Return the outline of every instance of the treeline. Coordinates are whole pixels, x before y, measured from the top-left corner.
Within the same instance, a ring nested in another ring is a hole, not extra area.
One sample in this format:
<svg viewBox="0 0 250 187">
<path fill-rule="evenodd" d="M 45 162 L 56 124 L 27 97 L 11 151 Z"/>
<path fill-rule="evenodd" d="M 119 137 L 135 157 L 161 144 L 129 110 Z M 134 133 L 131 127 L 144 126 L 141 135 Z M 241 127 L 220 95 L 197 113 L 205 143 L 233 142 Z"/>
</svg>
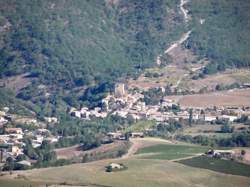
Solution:
<svg viewBox="0 0 250 187">
<path fill-rule="evenodd" d="M 176 138 L 177 140 L 182 141 L 209 146 L 214 147 L 250 147 L 250 138 L 249 133 L 234 133 L 233 132 L 232 137 L 226 138 L 214 138 L 206 136 L 199 135 L 194 137 L 189 135 L 177 135 Z"/>
</svg>

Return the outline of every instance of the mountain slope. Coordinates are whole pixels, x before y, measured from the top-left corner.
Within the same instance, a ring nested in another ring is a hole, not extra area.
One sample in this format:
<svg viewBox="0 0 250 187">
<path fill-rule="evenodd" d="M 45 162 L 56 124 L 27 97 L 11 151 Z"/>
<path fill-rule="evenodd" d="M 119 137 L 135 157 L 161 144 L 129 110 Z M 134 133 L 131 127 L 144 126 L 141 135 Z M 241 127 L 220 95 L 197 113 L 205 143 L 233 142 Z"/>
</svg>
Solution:
<svg viewBox="0 0 250 187">
<path fill-rule="evenodd" d="M 186 45 L 187 47 L 192 49 L 196 53 L 203 57 L 207 57 L 211 62 L 205 70 L 205 73 L 211 74 L 219 70 L 224 70 L 228 67 L 250 67 L 250 57 L 249 53 L 250 39 L 249 30 L 250 32 L 250 21 L 249 23 L 250 15 L 250 1 L 242 0 L 234 1 L 236 0 L 193 0 L 189 2 L 188 7 L 193 18 L 191 26 L 193 31 Z"/>
<path fill-rule="evenodd" d="M 140 1 L 130 0 L 120 0 L 116 1 L 104 0 L 79 0 L 69 1 L 39 0 L 33 1 L 25 0 L 21 1 L 15 0 L 0 0 L 0 76 L 3 80 L 9 77 L 29 73 L 32 84 L 18 91 L 18 97 L 22 99 L 29 100 L 36 104 L 43 105 L 46 100 L 52 100 L 45 97 L 46 93 L 52 97 L 58 94 L 60 98 L 69 96 L 78 99 L 82 94 L 83 90 L 90 86 L 95 86 L 100 92 L 112 89 L 112 82 L 125 76 L 136 76 L 143 68 L 153 66 L 158 53 L 162 52 L 167 45 L 181 34 L 184 28 L 183 23 L 183 18 L 178 8 L 179 0 L 144 0 Z M 42 85 L 46 85 L 46 91 L 43 92 L 37 88 Z M 74 92 L 73 88 L 79 88 L 82 92 Z M 70 93 L 66 91 L 70 89 Z"/>
</svg>

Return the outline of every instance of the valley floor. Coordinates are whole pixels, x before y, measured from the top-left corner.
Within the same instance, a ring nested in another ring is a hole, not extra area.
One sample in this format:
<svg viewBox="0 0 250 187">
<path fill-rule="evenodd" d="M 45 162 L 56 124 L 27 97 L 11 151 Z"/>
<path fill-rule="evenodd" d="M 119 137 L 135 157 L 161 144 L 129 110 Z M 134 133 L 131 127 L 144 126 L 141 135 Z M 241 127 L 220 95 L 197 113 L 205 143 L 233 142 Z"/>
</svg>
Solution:
<svg viewBox="0 0 250 187">
<path fill-rule="evenodd" d="M 171 146 L 180 145 L 176 142 L 171 142 L 154 138 L 147 138 L 143 139 L 132 139 L 133 145 L 128 154 L 124 158 L 104 160 L 81 164 L 77 164 L 60 167 L 37 169 L 15 172 L 11 175 L 7 174 L 0 177 L 0 184 L 4 184 L 6 186 L 29 186 L 26 184 L 31 184 L 39 187 L 44 186 L 47 184 L 52 186 L 59 183 L 61 187 L 72 186 L 98 186 L 121 187 L 161 187 L 165 186 L 174 187 L 189 187 L 194 186 L 199 187 L 203 186 L 212 187 L 218 187 L 224 185 L 229 187 L 233 187 L 237 186 L 246 187 L 250 186 L 250 178 L 239 176 L 220 173 L 204 169 L 196 168 L 188 166 L 168 160 L 154 159 L 146 159 L 142 157 L 134 156 L 135 150 L 144 147 L 153 146 Z M 122 171 L 108 173 L 105 171 L 105 167 L 110 163 L 122 163 L 129 168 Z M 200 147 L 195 146 L 190 149 L 185 149 L 197 155 L 196 148 L 200 149 Z M 176 147 L 171 148 L 176 150 Z"/>
</svg>

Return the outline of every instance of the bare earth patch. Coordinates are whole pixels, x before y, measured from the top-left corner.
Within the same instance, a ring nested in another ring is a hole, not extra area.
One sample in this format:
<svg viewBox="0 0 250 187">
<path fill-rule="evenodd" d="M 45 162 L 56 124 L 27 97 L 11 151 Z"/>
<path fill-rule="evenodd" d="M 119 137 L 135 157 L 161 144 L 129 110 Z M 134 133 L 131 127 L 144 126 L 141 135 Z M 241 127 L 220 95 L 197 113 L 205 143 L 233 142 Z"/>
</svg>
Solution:
<svg viewBox="0 0 250 187">
<path fill-rule="evenodd" d="M 8 78 L 2 79 L 0 79 L 0 85 L 10 89 L 16 93 L 20 91 L 22 89 L 26 87 L 31 84 L 31 78 L 27 78 L 28 74 L 23 74 L 21 75 L 13 76 Z"/>
</svg>

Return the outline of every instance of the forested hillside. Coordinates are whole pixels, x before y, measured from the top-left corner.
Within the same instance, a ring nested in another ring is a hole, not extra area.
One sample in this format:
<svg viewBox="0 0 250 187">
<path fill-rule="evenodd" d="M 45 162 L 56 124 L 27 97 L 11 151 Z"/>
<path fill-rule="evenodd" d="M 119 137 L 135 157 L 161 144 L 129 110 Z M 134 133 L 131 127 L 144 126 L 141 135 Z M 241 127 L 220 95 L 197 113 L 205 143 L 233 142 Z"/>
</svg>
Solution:
<svg viewBox="0 0 250 187">
<path fill-rule="evenodd" d="M 204 73 L 211 74 L 223 70 L 228 67 L 234 67 L 239 68 L 250 67 L 250 56 L 249 52 L 250 46 L 250 37 L 249 33 L 250 29 L 250 1 L 248 0 L 191 0 L 188 6 L 193 19 L 192 20 L 191 28 L 193 28 L 193 32 L 186 45 L 196 53 L 202 57 L 206 57 L 212 62 L 205 68 Z"/>
<path fill-rule="evenodd" d="M 54 0 L 0 0 L 0 81 L 2 101 L 6 103 L 16 102 L 15 97 L 25 101 L 25 107 L 32 110 L 41 115 L 50 115 L 66 109 L 68 105 L 78 107 L 83 104 L 91 107 L 96 106 L 105 93 L 112 90 L 115 82 L 127 77 L 136 77 L 146 68 L 156 65 L 156 57 L 164 52 L 166 48 L 170 46 L 172 42 L 178 40 L 182 34 L 190 30 L 193 31 L 184 45 L 193 51 L 201 58 L 208 58 L 209 63 L 202 73 L 209 74 L 224 70 L 228 67 L 249 67 L 250 63 L 249 49 L 250 43 L 250 10 L 250 1 L 244 0 L 191 0 L 185 5 L 192 19 L 188 22 L 183 21 L 183 14 L 180 9 L 180 0 L 62 0 L 58 1 Z M 7 89 L 12 90 L 13 94 L 6 94 Z"/>
<path fill-rule="evenodd" d="M 38 0 L 34 1 L 26 0 L 0 0 L 0 76 L 3 80 L 8 77 L 29 73 L 27 77 L 32 83 L 28 86 L 18 91 L 17 97 L 22 99 L 29 100 L 38 105 L 43 105 L 48 101 L 55 104 L 58 97 L 63 99 L 66 103 L 74 105 L 78 104 L 79 97 L 83 100 L 98 100 L 98 93 L 107 91 L 111 89 L 113 81 L 126 76 L 136 76 L 144 68 L 154 65 L 156 57 L 170 42 L 179 37 L 184 28 L 182 15 L 178 10 L 178 0 L 143 0 L 139 1 L 131 0 L 120 0 L 116 1 L 108 0 L 76 0 L 72 1 L 64 0 L 57 1 L 51 0 Z M 81 92 L 73 91 L 72 88 L 80 88 Z M 43 91 L 37 89 L 39 85 L 43 85 Z M 87 87 L 94 87 L 89 90 L 83 92 Z M 43 95 L 47 92 L 47 98 Z M 71 90 L 69 94 L 66 90 Z"/>
</svg>

